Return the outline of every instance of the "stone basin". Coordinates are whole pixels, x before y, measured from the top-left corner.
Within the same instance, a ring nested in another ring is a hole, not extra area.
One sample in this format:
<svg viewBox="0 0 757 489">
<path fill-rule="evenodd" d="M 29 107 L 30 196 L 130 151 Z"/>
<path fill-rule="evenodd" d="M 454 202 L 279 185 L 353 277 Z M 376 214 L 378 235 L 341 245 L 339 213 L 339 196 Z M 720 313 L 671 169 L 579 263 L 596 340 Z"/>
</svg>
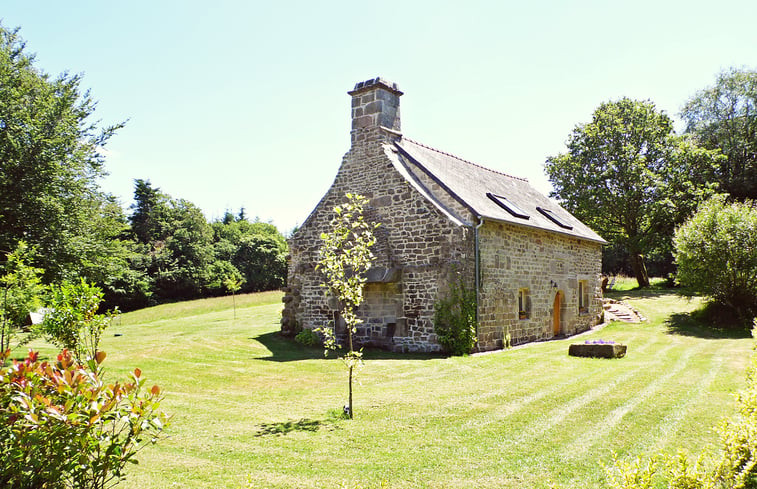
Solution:
<svg viewBox="0 0 757 489">
<path fill-rule="evenodd" d="M 620 344 L 571 344 L 568 352 L 570 356 L 601 358 L 621 358 L 626 355 L 627 347 L 628 346 Z"/>
</svg>

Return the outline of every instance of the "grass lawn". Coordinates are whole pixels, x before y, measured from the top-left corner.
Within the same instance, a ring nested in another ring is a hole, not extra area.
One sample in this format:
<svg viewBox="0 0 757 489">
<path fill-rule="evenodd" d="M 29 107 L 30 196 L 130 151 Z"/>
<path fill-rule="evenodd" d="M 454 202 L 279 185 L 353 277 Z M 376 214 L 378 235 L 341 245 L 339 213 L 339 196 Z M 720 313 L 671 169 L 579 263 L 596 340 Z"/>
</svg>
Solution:
<svg viewBox="0 0 757 489">
<path fill-rule="evenodd" d="M 661 288 L 646 291 L 620 290 L 611 293 L 638 308 L 650 321 L 639 325 L 615 323 L 574 341 L 599 338 L 627 343 L 628 355 L 620 360 L 579 359 L 566 356 L 570 340 L 544 342 L 497 353 L 451 358 L 370 353 L 355 393 L 356 420 L 347 422 L 329 413 L 346 401 L 347 373 L 339 360 L 324 359 L 321 350 L 301 348 L 277 337 L 281 293 L 238 296 L 235 320 L 230 297 L 161 306 L 126 314 L 108 329 L 100 347 L 110 354 L 105 364 L 112 381 L 138 365 L 149 380 L 165 388 L 164 410 L 174 415 L 169 437 L 143 451 L 123 486 L 133 488 L 500 488 L 603 488 L 604 476 L 598 461 L 609 461 L 613 449 L 622 457 L 686 448 L 693 453 L 718 439 L 712 428 L 735 407 L 731 393 L 741 388 L 753 341 L 746 336 L 711 333 L 686 314 L 700 306 Z M 49 346 L 36 344 L 45 354 L 55 353 Z"/>
</svg>

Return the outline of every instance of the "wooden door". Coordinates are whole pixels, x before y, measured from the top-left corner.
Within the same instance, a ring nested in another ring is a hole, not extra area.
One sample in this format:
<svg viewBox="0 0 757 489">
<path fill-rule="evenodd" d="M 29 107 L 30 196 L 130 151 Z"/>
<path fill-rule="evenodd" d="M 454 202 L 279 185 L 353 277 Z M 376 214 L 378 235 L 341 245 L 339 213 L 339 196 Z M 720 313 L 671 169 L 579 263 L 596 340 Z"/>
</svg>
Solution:
<svg viewBox="0 0 757 489">
<path fill-rule="evenodd" d="M 553 308 L 553 333 L 555 337 L 561 334 L 561 324 L 560 326 L 561 320 L 560 316 L 561 302 L 561 294 L 558 292 L 555 296 Z"/>
</svg>

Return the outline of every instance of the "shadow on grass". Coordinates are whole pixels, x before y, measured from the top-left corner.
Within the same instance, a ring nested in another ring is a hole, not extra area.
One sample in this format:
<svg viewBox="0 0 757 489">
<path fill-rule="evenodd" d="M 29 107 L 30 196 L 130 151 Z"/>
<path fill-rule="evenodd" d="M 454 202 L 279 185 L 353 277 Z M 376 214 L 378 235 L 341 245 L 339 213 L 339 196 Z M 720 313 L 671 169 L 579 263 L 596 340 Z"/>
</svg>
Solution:
<svg viewBox="0 0 757 489">
<path fill-rule="evenodd" d="M 285 435 L 294 432 L 316 432 L 323 428 L 332 431 L 339 428 L 337 417 L 332 417 L 324 420 L 313 420 L 306 418 L 301 419 L 298 421 L 291 421 L 272 423 L 267 423 L 259 425 L 255 437 Z"/>
<path fill-rule="evenodd" d="M 277 332 L 270 332 L 250 339 L 258 341 L 271 352 L 270 356 L 257 358 L 261 360 L 280 362 L 284 362 L 314 359 L 324 359 L 323 351 L 323 347 L 310 347 L 302 345 L 288 338 L 282 336 Z M 445 357 L 441 354 L 421 353 L 398 353 L 390 352 L 378 349 L 370 349 L 366 348 L 364 351 L 364 360 L 426 360 Z M 329 359 L 335 359 L 343 353 L 339 351 L 329 354 Z"/>
<path fill-rule="evenodd" d="M 24 362 L 28 357 L 28 349 L 26 352 L 16 351 L 12 352 L 10 357 L 8 357 L 7 364 L 11 364 L 15 361 L 20 362 Z M 38 359 L 41 363 L 45 361 L 50 362 L 56 359 L 58 355 L 46 355 L 38 352 Z"/>
<path fill-rule="evenodd" d="M 670 295 L 682 295 L 678 289 L 661 286 L 651 286 L 653 287 L 638 288 L 627 290 L 616 291 L 614 290 L 604 292 L 604 297 L 618 300 L 636 299 L 655 298 Z"/>
<path fill-rule="evenodd" d="M 750 331 L 742 327 L 734 326 L 718 326 L 704 318 L 702 310 L 699 310 L 692 313 L 677 313 L 670 316 L 665 323 L 669 334 L 697 337 L 707 339 L 738 339 L 751 337 Z"/>
<path fill-rule="evenodd" d="M 321 359 L 324 357 L 322 348 L 309 347 L 299 344 L 288 338 L 283 337 L 277 332 L 270 332 L 249 339 L 258 341 L 270 351 L 271 356 L 256 358 L 259 360 L 282 362 L 296 361 L 312 359 Z"/>
</svg>

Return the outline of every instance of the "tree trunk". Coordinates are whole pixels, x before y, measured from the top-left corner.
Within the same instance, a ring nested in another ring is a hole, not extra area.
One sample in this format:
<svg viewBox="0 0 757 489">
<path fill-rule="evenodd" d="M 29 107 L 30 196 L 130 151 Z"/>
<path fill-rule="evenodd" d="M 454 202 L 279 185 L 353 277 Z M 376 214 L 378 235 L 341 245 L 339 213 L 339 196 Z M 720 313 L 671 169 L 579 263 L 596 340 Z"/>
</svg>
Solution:
<svg viewBox="0 0 757 489">
<path fill-rule="evenodd" d="M 349 398 L 348 402 L 349 416 L 350 419 L 353 419 L 353 397 L 352 392 L 353 368 L 354 367 L 350 366 L 349 371 Z"/>
<path fill-rule="evenodd" d="M 648 287 L 650 285 L 648 273 L 644 261 L 644 256 L 640 253 L 633 253 L 631 257 L 631 263 L 634 274 L 640 288 L 644 287 Z"/>
<path fill-rule="evenodd" d="M 353 367 L 350 363 L 349 372 L 349 397 L 348 401 L 349 413 L 349 418 L 353 420 Z M 348 325 L 348 338 L 349 354 L 352 354 L 353 350 L 352 329 L 351 325 Z M 351 357 L 350 362 L 355 361 Z"/>
<path fill-rule="evenodd" d="M 2 307 L 2 319 L 0 335 L 0 351 L 1 349 L 3 354 L 6 350 L 6 335 L 7 319 L 6 312 L 7 306 L 8 288 L 4 288 L 4 295 Z M 0 366 L 5 366 L 5 359 L 0 364 Z M 8 336 L 10 333 L 8 330 Z M 8 343 L 10 342 L 8 337 Z"/>
</svg>

